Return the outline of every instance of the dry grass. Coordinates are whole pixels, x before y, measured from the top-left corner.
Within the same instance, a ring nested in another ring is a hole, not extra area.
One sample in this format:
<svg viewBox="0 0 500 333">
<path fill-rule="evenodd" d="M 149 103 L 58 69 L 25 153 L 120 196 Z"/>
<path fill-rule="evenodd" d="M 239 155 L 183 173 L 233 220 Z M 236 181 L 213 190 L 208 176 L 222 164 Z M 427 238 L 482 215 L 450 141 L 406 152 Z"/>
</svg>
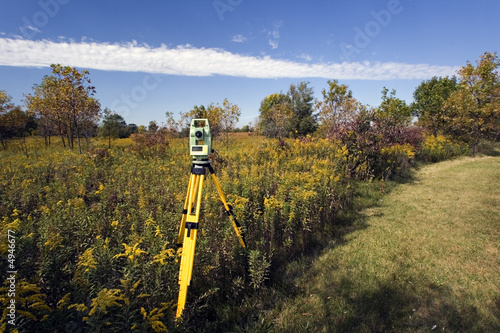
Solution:
<svg viewBox="0 0 500 333">
<path fill-rule="evenodd" d="M 421 332 L 431 330 L 465 332 L 500 332 L 500 165 L 500 157 L 463 158 L 426 166 L 417 172 L 413 182 L 398 186 L 375 207 L 365 209 L 360 217 L 364 222 L 316 260 L 309 271 L 294 281 L 302 289 L 296 298 L 288 300 L 275 309 L 269 317 L 274 323 L 274 330 L 281 332 Z"/>
</svg>

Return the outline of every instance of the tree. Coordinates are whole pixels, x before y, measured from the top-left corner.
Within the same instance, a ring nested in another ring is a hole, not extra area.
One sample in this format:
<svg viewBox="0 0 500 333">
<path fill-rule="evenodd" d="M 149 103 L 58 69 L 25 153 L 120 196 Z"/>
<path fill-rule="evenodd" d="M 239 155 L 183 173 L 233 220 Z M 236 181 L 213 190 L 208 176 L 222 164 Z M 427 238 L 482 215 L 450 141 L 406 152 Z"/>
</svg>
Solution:
<svg viewBox="0 0 500 333">
<path fill-rule="evenodd" d="M 248 125 L 244 125 L 240 130 L 240 132 L 245 132 L 249 133 L 253 131 L 251 126 L 250 124 Z"/>
<path fill-rule="evenodd" d="M 411 104 L 412 114 L 418 118 L 418 124 L 425 128 L 434 134 L 435 136 L 443 129 L 445 120 L 443 110 L 445 103 L 451 94 L 457 90 L 457 78 L 454 76 L 450 78 L 446 77 L 442 78 L 434 77 L 430 80 L 422 82 L 416 89 L 413 94 L 414 102 Z"/>
<path fill-rule="evenodd" d="M 294 113 L 293 113 L 291 100 L 289 96 L 284 94 L 272 94 L 263 99 L 260 106 L 259 127 L 263 134 L 269 137 L 275 137 L 282 138 L 287 136 L 293 129 L 293 123 Z"/>
<path fill-rule="evenodd" d="M 339 85 L 337 80 L 330 80 L 327 82 L 329 86 L 327 92 L 326 88 L 322 90 L 323 101 L 316 101 L 316 106 L 319 111 L 320 127 L 321 131 L 325 134 L 333 127 L 339 125 L 352 121 L 358 111 L 361 107 L 360 103 L 352 96 L 352 91 L 348 90 L 348 86 L 343 84 Z"/>
<path fill-rule="evenodd" d="M 470 144 L 475 154 L 481 139 L 497 140 L 500 136 L 500 76 L 498 70 L 500 66 L 500 61 L 495 53 L 485 52 L 476 63 L 475 67 L 469 62 L 458 71 L 459 76 L 458 89 L 451 94 L 444 106 L 445 119 L 444 130 L 447 133 L 455 136 Z"/>
<path fill-rule="evenodd" d="M 291 101 L 291 107 L 294 113 L 293 122 L 293 133 L 299 136 L 313 133 L 317 127 L 317 116 L 313 114 L 314 110 L 313 101 L 313 89 L 307 86 L 310 83 L 302 81 L 297 86 L 292 83 L 289 88 L 288 95 Z"/>
<path fill-rule="evenodd" d="M 169 111 L 168 111 L 165 113 L 166 117 L 165 129 L 171 136 L 178 133 L 178 123 L 174 118 L 174 113 Z"/>
<path fill-rule="evenodd" d="M 137 125 L 133 123 L 127 125 L 127 132 L 129 137 L 132 134 L 137 133 L 139 129 Z"/>
<path fill-rule="evenodd" d="M 14 106 L 11 102 L 12 98 L 4 90 L 0 90 L 0 115 L 5 113 L 11 110 Z"/>
<path fill-rule="evenodd" d="M 15 106 L 11 101 L 11 97 L 3 89 L 0 93 L 0 140 L 4 149 L 7 149 L 7 139 L 18 137 L 25 137 L 25 134 L 30 132 L 36 128 L 36 124 L 33 117 L 30 116 L 22 110 L 20 106 Z"/>
<path fill-rule="evenodd" d="M 228 143 L 229 133 L 234 130 L 238 122 L 241 112 L 239 108 L 236 104 L 232 104 L 225 98 L 222 104 L 221 111 L 221 116 L 220 120 L 222 127 L 222 133 L 224 134 L 227 146 Z"/>
<path fill-rule="evenodd" d="M 200 106 L 195 106 L 189 112 L 181 113 L 181 122 L 183 122 L 188 126 L 189 126 L 191 119 L 202 118 L 209 120 L 210 127 L 213 139 L 224 133 L 227 141 L 228 134 L 234 127 L 237 123 L 241 114 L 239 107 L 235 104 L 230 103 L 226 97 L 221 106 L 218 102 L 215 106 L 213 103 L 206 107 L 202 105 Z"/>
<path fill-rule="evenodd" d="M 116 113 L 111 111 L 109 108 L 105 108 L 103 120 L 101 125 L 99 129 L 100 135 L 108 138 L 108 147 L 111 148 L 111 141 L 112 139 L 128 137 L 129 135 L 127 124 L 122 116 Z"/>
<path fill-rule="evenodd" d="M 95 93 L 95 88 L 90 85 L 89 72 L 85 70 L 81 72 L 72 67 L 52 64 L 52 76 L 45 76 L 41 84 L 33 87 L 33 95 L 29 94 L 26 98 L 26 104 L 29 111 L 38 118 L 46 118 L 53 127 L 62 137 L 67 136 L 69 147 L 74 148 L 74 139 L 76 138 L 80 154 L 82 152 L 80 139 L 83 132 L 94 126 L 97 122 L 99 118 L 100 108 L 100 104 L 96 99 L 92 97 Z"/>
<path fill-rule="evenodd" d="M 6 149 L 7 145 L 5 140 L 12 137 L 12 132 L 7 120 L 8 114 L 15 106 L 11 103 L 11 97 L 4 90 L 0 90 L 0 140 L 4 149 Z"/>
<path fill-rule="evenodd" d="M 382 91 L 382 100 L 381 105 L 377 108 L 376 112 L 376 116 L 379 120 L 396 125 L 400 125 L 407 126 L 411 124 L 411 108 L 407 105 L 405 101 L 400 99 L 396 97 L 396 90 L 392 90 L 388 96 L 389 88 L 384 87 Z"/>
<path fill-rule="evenodd" d="M 157 131 L 159 127 L 156 121 L 150 121 L 148 128 L 148 132 L 153 133 L 157 132 Z"/>
<path fill-rule="evenodd" d="M 26 104 L 29 112 L 34 115 L 37 121 L 40 134 L 44 136 L 46 145 L 50 145 L 50 139 L 51 135 L 61 135 L 62 142 L 65 148 L 66 146 L 65 138 L 66 130 L 65 132 L 64 118 L 61 109 L 57 108 L 58 102 L 56 98 L 56 90 L 52 87 L 56 85 L 55 78 L 46 76 L 40 85 L 35 84 L 33 88 L 34 94 L 26 96 Z"/>
</svg>

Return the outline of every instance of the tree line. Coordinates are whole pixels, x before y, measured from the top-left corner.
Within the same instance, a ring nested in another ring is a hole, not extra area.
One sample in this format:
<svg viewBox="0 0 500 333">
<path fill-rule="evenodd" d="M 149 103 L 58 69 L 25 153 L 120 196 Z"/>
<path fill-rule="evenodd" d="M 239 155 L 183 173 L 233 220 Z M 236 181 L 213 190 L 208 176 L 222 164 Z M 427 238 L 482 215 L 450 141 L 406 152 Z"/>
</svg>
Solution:
<svg viewBox="0 0 500 333">
<path fill-rule="evenodd" d="M 338 136 L 342 130 L 362 118 L 371 127 L 375 125 L 396 128 L 419 127 L 434 135 L 442 134 L 467 143 L 475 151 L 481 140 L 498 140 L 500 136 L 500 77 L 498 71 L 500 62 L 496 54 L 486 52 L 476 62 L 475 67 L 470 61 L 457 72 L 458 76 L 446 77 L 435 77 L 420 84 L 413 93 L 414 101 L 410 104 L 396 97 L 396 91 L 384 88 L 382 92 L 382 103 L 377 107 L 371 107 L 363 104 L 356 100 L 348 86 L 335 80 L 328 81 L 328 87 L 321 91 L 322 99 L 313 100 L 313 89 L 308 86 L 308 81 L 290 85 L 288 93 L 275 93 L 268 96 L 261 102 L 258 128 L 265 136 L 278 138 L 302 136 L 315 133 L 326 137 Z"/>
<path fill-rule="evenodd" d="M 405 128 L 416 126 L 436 135 L 441 134 L 446 135 L 469 144 L 475 151 L 481 140 L 498 140 L 500 136 L 500 77 L 498 71 L 500 61 L 495 53 L 485 52 L 476 62 L 475 67 L 470 61 L 457 72 L 458 76 L 446 77 L 435 77 L 420 84 L 413 93 L 414 101 L 410 104 L 396 97 L 396 91 L 383 87 L 381 104 L 376 108 L 364 105 L 354 98 L 348 86 L 336 80 L 329 80 L 327 88 L 321 90 L 321 99 L 315 99 L 313 89 L 308 82 L 292 83 L 287 92 L 273 93 L 264 98 L 261 102 L 256 130 L 265 136 L 277 138 L 300 137 L 315 134 L 324 137 L 337 137 L 342 130 L 361 118 L 371 126 L 375 124 Z M 11 102 L 11 97 L 4 91 L 0 90 L 0 140 L 5 150 L 9 138 L 36 134 L 45 138 L 45 143 L 49 146 L 51 136 L 60 136 L 65 147 L 82 149 L 82 141 L 98 135 L 107 138 L 110 146 L 112 139 L 129 137 L 130 135 L 148 133 L 152 135 L 159 132 L 177 136 L 187 135 L 189 120 L 196 117 L 209 119 L 214 137 L 228 138 L 228 133 L 235 130 L 241 113 L 239 107 L 225 99 L 222 104 L 196 105 L 189 111 L 180 113 L 180 120 L 176 121 L 172 112 L 167 112 L 165 125 L 160 126 L 152 120 L 148 127 L 127 124 L 122 116 L 107 108 L 102 112 L 100 102 L 94 97 L 96 90 L 92 84 L 87 70 L 80 71 L 69 66 L 51 65 L 52 75 L 45 76 L 40 84 L 34 84 L 32 93 L 25 96 L 26 111 Z M 246 125 L 245 130 L 250 131 L 250 127 Z"/>
<path fill-rule="evenodd" d="M 88 70 L 79 71 L 75 68 L 58 64 L 51 65 L 52 75 L 45 76 L 40 84 L 34 84 L 32 93 L 25 95 L 26 112 L 21 106 L 12 104 L 12 99 L 4 90 L 0 90 L 0 140 L 4 149 L 7 149 L 7 143 L 8 139 L 37 135 L 44 137 L 46 145 L 50 145 L 52 136 L 60 136 L 63 146 L 71 148 L 78 147 L 80 154 L 82 150 L 82 139 L 89 143 L 89 138 L 99 136 L 107 138 L 109 146 L 114 138 L 125 138 L 136 135 L 138 140 L 143 140 L 146 134 L 151 142 L 163 141 L 162 137 L 166 135 L 173 136 L 187 136 L 189 132 L 189 123 L 191 118 L 209 118 L 214 138 L 223 135 L 227 138 L 229 132 L 234 130 L 241 114 L 239 107 L 225 99 L 222 104 L 196 105 L 189 112 L 182 112 L 180 121 L 175 120 L 172 112 L 166 112 L 166 122 L 160 127 L 156 121 L 150 121 L 148 126 L 132 124 L 127 124 L 124 118 L 112 110 L 105 108 L 102 112 L 100 103 L 94 96 L 97 90 L 91 84 Z"/>
</svg>

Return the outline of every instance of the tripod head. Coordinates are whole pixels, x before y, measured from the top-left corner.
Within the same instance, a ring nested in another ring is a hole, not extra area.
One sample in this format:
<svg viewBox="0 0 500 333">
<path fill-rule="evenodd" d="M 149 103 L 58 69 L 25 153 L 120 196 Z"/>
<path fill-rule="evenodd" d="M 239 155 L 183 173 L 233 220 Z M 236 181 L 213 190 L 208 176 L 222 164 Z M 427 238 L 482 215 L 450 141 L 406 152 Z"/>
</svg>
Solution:
<svg viewBox="0 0 500 333">
<path fill-rule="evenodd" d="M 208 119 L 192 119 L 190 129 L 190 155 L 193 156 L 193 161 L 201 161 L 208 160 L 208 155 L 213 152 L 212 147 L 212 137 L 209 124 Z"/>
</svg>

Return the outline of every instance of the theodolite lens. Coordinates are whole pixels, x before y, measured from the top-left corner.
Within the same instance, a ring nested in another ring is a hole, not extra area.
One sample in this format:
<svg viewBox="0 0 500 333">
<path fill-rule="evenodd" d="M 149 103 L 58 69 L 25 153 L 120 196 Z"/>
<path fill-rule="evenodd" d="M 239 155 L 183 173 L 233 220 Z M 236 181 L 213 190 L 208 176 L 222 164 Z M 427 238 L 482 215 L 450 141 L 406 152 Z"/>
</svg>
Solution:
<svg viewBox="0 0 500 333">
<path fill-rule="evenodd" d="M 203 135 L 202 131 L 196 131 L 195 135 L 197 138 L 201 138 Z"/>
</svg>

